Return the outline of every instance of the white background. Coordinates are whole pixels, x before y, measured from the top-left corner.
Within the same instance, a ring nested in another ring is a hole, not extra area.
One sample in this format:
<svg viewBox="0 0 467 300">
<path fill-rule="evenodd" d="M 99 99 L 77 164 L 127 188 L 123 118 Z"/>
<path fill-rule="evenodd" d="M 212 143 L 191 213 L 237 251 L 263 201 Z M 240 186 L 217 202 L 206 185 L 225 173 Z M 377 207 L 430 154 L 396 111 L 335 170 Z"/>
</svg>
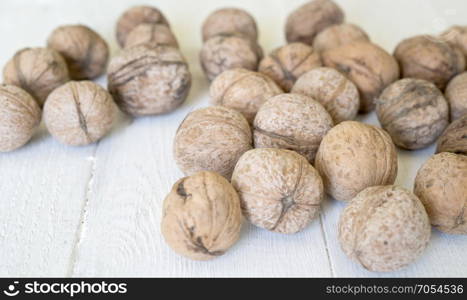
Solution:
<svg viewBox="0 0 467 300">
<path fill-rule="evenodd" d="M 114 54 L 118 51 L 114 35 L 114 26 L 117 18 L 127 8 L 136 4 L 151 4 L 159 7 L 169 19 L 193 71 L 194 84 L 186 105 L 169 115 L 132 120 L 122 115 L 111 134 L 97 144 L 79 148 L 63 146 L 49 136 L 43 125 L 29 144 L 16 152 L 0 155 L 0 276 L 194 276 L 198 277 L 259 276 L 327 276 L 417 276 L 467 276 L 467 236 L 447 236 L 435 231 L 428 249 L 418 261 L 402 271 L 386 274 L 369 273 L 346 258 L 340 250 L 336 236 L 336 225 L 344 204 L 329 200 L 324 204 L 322 216 L 301 233 L 291 236 L 279 235 L 259 229 L 245 223 L 240 241 L 224 256 L 209 262 L 193 262 L 176 255 L 164 243 L 159 229 L 162 201 L 174 182 L 183 176 L 172 159 L 172 142 L 176 128 L 187 113 L 195 108 L 208 105 L 208 85 L 199 67 L 198 54 L 201 44 L 200 30 L 203 19 L 214 9 L 224 6 L 244 7 L 256 17 L 260 30 L 260 42 L 267 52 L 284 43 L 283 30 L 286 14 L 305 1 L 295 0 L 168 0 L 150 1 L 112 0 L 0 0 L 0 67 L 19 49 L 28 46 L 43 46 L 48 35 L 55 27 L 64 24 L 85 23 L 107 38 Z M 345 9 L 348 21 L 361 25 L 375 42 L 391 52 L 401 39 L 420 33 L 438 33 L 450 25 L 467 23 L 467 2 L 463 0 L 342 0 L 337 2 Z M 421 151 L 411 152 L 399 151 L 400 169 L 397 184 L 412 189 L 416 170 L 435 152 L 433 147 Z M 373 114 L 360 119 L 373 124 L 378 124 Z M 105 77 L 98 81 L 105 85 Z"/>
</svg>

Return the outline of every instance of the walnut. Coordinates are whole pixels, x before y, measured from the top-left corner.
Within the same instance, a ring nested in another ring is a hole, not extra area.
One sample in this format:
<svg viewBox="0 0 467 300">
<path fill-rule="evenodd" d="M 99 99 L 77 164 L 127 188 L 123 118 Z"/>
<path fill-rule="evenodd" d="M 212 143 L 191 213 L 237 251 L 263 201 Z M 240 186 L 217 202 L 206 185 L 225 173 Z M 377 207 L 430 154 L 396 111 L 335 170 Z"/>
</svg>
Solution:
<svg viewBox="0 0 467 300">
<path fill-rule="evenodd" d="M 249 123 L 252 123 L 257 112 L 262 105 L 270 98 L 283 92 L 272 79 L 260 73 L 254 72 L 244 69 L 232 69 L 224 72 L 213 81 L 210 88 L 210 94 L 213 105 L 222 105 L 237 110 L 243 114 Z"/>
<path fill-rule="evenodd" d="M 35 100 L 25 91 L 15 86 L 0 84 L 0 152 L 9 152 L 17 149 L 23 146 L 30 140 L 39 124 L 41 119 L 41 111 Z"/>
<path fill-rule="evenodd" d="M 109 57 L 109 49 L 105 40 L 97 33 L 88 27 L 83 25 L 67 25 L 56 28 L 49 37 L 47 43 L 48 47 L 56 50 L 62 55 L 66 62 L 72 79 L 94 79 L 105 73 Z"/>
<path fill-rule="evenodd" d="M 400 65 L 402 77 L 407 78 L 414 78 L 423 79 L 434 83 L 439 88 L 443 90 L 451 78 L 464 71 L 466 65 L 464 56 L 460 50 L 456 47 L 452 47 L 447 43 L 436 37 L 428 36 L 416 36 L 402 41 L 397 47 L 394 54 Z"/>
<path fill-rule="evenodd" d="M 332 118 L 321 104 L 309 97 L 296 94 L 281 94 L 270 99 L 262 106 L 258 112 L 254 121 L 254 142 L 256 148 L 281 148 L 295 151 L 301 154 L 312 163 L 322 139 L 333 126 Z"/>
<path fill-rule="evenodd" d="M 397 81 L 385 89 L 378 100 L 376 110 L 378 118 L 384 129 L 388 131 L 396 145 L 405 149 L 414 150 L 424 148 L 435 142 L 449 124 L 449 107 L 441 91 L 432 83 L 424 80 L 407 78 Z"/>
<path fill-rule="evenodd" d="M 453 26 L 450 28 L 442 34 L 440 38 L 445 41 L 452 46 L 458 47 L 462 52 L 465 58 L 466 56 L 467 58 L 467 26 Z"/>
<path fill-rule="evenodd" d="M 318 216 L 323 198 L 323 184 L 319 175 L 304 157 L 292 151 L 277 149 L 254 149 L 244 154 L 240 159 L 235 169 L 232 179 L 232 184 L 239 194 L 244 215 L 252 224 L 265 229 L 279 233 L 290 234 L 296 233 L 302 230 L 314 219 Z"/>
<path fill-rule="evenodd" d="M 150 47 L 146 45 L 142 45 L 123 50 L 121 54 L 113 58 L 110 63 L 108 73 L 108 87 L 116 102 L 123 111 L 134 116 L 155 115 L 167 113 L 172 111 L 183 104 L 188 95 L 191 85 L 191 75 L 188 65 L 180 51 L 173 47 L 161 45 L 156 47 Z"/>
<path fill-rule="evenodd" d="M 5 84 L 15 85 L 20 87 L 33 96 L 40 106 L 43 105 L 47 97 L 54 89 L 70 80 L 67 66 L 65 61 L 61 55 L 55 50 L 46 48 L 26 48 L 17 52 L 11 60 L 5 66 L 3 72 L 3 76 Z"/>
<path fill-rule="evenodd" d="M 212 172 L 201 172 L 189 177 L 183 178 L 176 183 L 164 201 L 163 216 L 161 228 L 165 240 L 172 249 L 179 254 L 194 260 L 209 260 L 223 255 L 228 249 L 234 245 L 239 238 L 242 222 L 240 203 L 238 195 L 230 183 L 224 177 Z"/>
<path fill-rule="evenodd" d="M 321 58 L 317 52 L 311 47 L 302 43 L 292 43 L 279 48 L 275 50 L 261 61 L 259 67 L 259 71 L 273 79 L 284 91 L 289 92 L 298 78 L 309 70 L 322 66 Z"/>
<path fill-rule="evenodd" d="M 302 42 L 306 44 L 312 45 L 314 39 L 317 34 L 326 28 L 335 24 L 339 24 L 343 22 L 345 17 L 341 8 L 334 2 L 330 0 L 313 0 L 315 1 L 310 1 L 293 11 L 287 18 L 285 32 L 286 30 L 286 38 L 289 43 L 296 42 Z"/>
<path fill-rule="evenodd" d="M 306 73 L 299 78 L 293 87 L 291 92 L 293 93 L 302 94 L 311 97 L 321 103 L 326 109 L 332 117 L 335 123 L 337 124 L 343 121 L 356 119 L 360 105 L 360 100 L 358 90 L 353 83 L 335 69 L 322 67 L 314 69 Z"/>
<path fill-rule="evenodd" d="M 245 10 L 236 8 L 222 8 L 211 13 L 205 21 L 202 28 L 203 42 L 205 42 L 211 38 L 220 34 L 226 34 L 239 33 L 252 40 L 253 41 L 257 41 L 258 37 L 258 31 L 255 19 Z"/>
<path fill-rule="evenodd" d="M 141 45 L 147 45 L 150 47 L 155 47 L 161 45 L 166 45 L 174 47 L 179 48 L 178 42 L 175 36 L 167 25 L 159 24 L 141 24 L 136 27 L 128 34 L 125 43 L 124 48 L 128 48 Z"/>
<path fill-rule="evenodd" d="M 467 71 L 458 75 L 451 80 L 448 85 L 446 89 L 445 94 L 447 100 L 450 106 L 451 118 L 452 121 L 456 120 L 467 113 Z"/>
<path fill-rule="evenodd" d="M 397 175 L 398 166 L 396 149 L 389 135 L 383 130 L 377 127 L 353 121 L 345 121 L 331 129 L 322 141 L 316 157 L 315 164 L 318 171 L 322 176 L 326 192 L 337 200 L 345 201 L 349 201 L 353 198 L 360 192 L 368 187 L 380 185 L 389 185 L 394 183 Z"/>
<path fill-rule="evenodd" d="M 370 39 L 366 32 L 358 26 L 353 24 L 345 23 L 330 26 L 319 33 L 315 38 L 313 42 L 313 47 L 316 51 L 320 52 L 339 47 L 348 44 L 352 42 L 360 41 L 365 42 L 370 42 Z"/>
<path fill-rule="evenodd" d="M 252 136 L 250 127 L 248 123 L 241 113 L 229 108 L 221 106 L 214 106 L 191 112 L 182 123 L 176 133 L 174 145 L 174 156 L 177 163 L 181 170 L 187 175 L 191 175 L 203 170 L 216 172 L 229 179 L 238 160 L 242 154 L 252 148 Z"/>
<path fill-rule="evenodd" d="M 154 7 L 148 6 L 135 6 L 125 11 L 120 17 L 117 22 L 116 31 L 117 39 L 120 46 L 122 47 L 125 45 L 127 37 L 133 29 L 142 24 L 162 24 L 170 27 L 168 20 L 165 17 L 160 10 Z"/>
<path fill-rule="evenodd" d="M 446 152 L 451 152 L 453 153 L 467 155 L 467 112 L 464 116 L 451 123 L 447 128 L 442 135 L 438 140 L 437 153 Z"/>
<path fill-rule="evenodd" d="M 374 44 L 366 42 L 353 42 L 337 48 L 331 49 L 322 53 L 323 64 L 328 67 L 334 68 L 346 75 L 357 87 L 360 93 L 360 102 L 361 104 L 360 111 L 365 112 L 371 112 L 374 108 L 376 99 L 380 94 L 384 88 L 399 78 L 399 67 L 395 59 L 383 49 Z"/>
<path fill-rule="evenodd" d="M 116 118 L 116 114 L 117 108 L 110 94 L 104 89 L 98 85 L 90 81 L 72 81 L 53 91 L 49 96 L 44 106 L 44 119 L 48 130 L 56 139 L 65 144 L 75 146 L 81 146 L 90 144 L 96 142 L 109 132 Z"/>
<path fill-rule="evenodd" d="M 460 155 L 449 153 L 441 153 L 434 156 L 422 166 L 417 175 L 415 182 L 415 193 L 424 204 L 430 218 L 432 225 L 443 232 L 451 234 L 460 234 L 467 235 L 467 156 Z"/>
<path fill-rule="evenodd" d="M 428 245 L 431 234 L 431 228 L 427 214 L 420 200 L 413 194 L 407 190 L 394 186 L 376 186 L 367 188 L 356 196 L 346 208 L 341 216 L 338 228 L 338 238 L 342 249 L 348 257 L 362 265 L 365 269 L 375 272 L 389 272 L 401 269 L 412 263 L 421 255 Z"/>
</svg>

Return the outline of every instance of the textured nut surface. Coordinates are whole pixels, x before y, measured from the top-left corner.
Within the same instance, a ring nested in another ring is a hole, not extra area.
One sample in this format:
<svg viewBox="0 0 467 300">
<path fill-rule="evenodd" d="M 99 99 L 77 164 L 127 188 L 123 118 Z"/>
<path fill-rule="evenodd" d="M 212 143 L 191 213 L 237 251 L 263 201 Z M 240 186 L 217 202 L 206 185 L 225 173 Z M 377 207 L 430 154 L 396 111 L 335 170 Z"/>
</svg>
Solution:
<svg viewBox="0 0 467 300">
<path fill-rule="evenodd" d="M 453 121 L 461 117 L 467 113 L 467 71 L 458 75 L 451 80 L 446 88 L 445 95 L 450 107 L 451 115 L 451 120 Z"/>
<path fill-rule="evenodd" d="M 228 34 L 230 35 L 218 35 L 206 41 L 201 50 L 200 55 L 201 64 L 204 71 L 209 80 L 213 80 L 220 74 L 228 70 L 238 68 L 243 68 L 249 70 L 256 71 L 262 55 L 262 51 L 257 44 L 242 36 Z"/>
<path fill-rule="evenodd" d="M 446 152 L 451 152 L 453 153 L 467 155 L 467 112 L 464 116 L 451 123 L 444 132 L 438 140 L 437 153 Z"/>
<path fill-rule="evenodd" d="M 177 253 L 191 259 L 198 260 L 209 260 L 222 255 L 237 241 L 240 235 L 242 220 L 239 197 L 230 183 L 224 177 L 212 172 L 201 172 L 189 177 L 183 178 L 176 183 L 164 201 L 163 217 L 161 227 L 162 233 L 169 246 Z"/>
<path fill-rule="evenodd" d="M 256 21 L 247 11 L 237 8 L 222 8 L 215 11 L 209 15 L 203 24 L 202 30 L 203 40 L 205 42 L 216 35 L 225 34 L 240 33 L 251 40 L 256 42 L 258 38 L 258 33 Z"/>
<path fill-rule="evenodd" d="M 356 25 L 348 23 L 340 24 L 333 25 L 329 27 L 318 33 L 313 42 L 313 47 L 316 51 L 320 52 L 331 49 L 339 47 L 357 41 L 370 42 L 370 39 L 366 32 L 363 29 Z"/>
<path fill-rule="evenodd" d="M 162 24 L 170 26 L 167 20 L 160 10 L 154 7 L 148 6 L 135 6 L 125 11 L 120 17 L 117 22 L 116 28 L 116 32 L 118 43 L 122 48 L 125 44 L 128 34 L 140 24 Z"/>
<path fill-rule="evenodd" d="M 2 84 L 0 87 L 0 152 L 7 152 L 15 150 L 27 143 L 31 138 L 35 130 L 39 125 L 41 118 L 41 111 L 35 100 L 25 91 L 15 86 Z"/>
<path fill-rule="evenodd" d="M 420 256 L 427 246 L 431 235 L 431 228 L 427 214 L 420 200 L 412 193 L 402 188 L 394 186 L 375 186 L 364 190 L 355 197 L 346 208 L 341 216 L 338 229 L 338 237 L 342 249 L 348 257 L 362 265 L 365 269 L 375 272 L 389 272 L 401 269 L 413 262 Z"/>
<path fill-rule="evenodd" d="M 93 79 L 103 74 L 106 69 L 109 57 L 109 49 L 105 40 L 97 33 L 87 26 L 79 25 L 67 25 L 59 27 L 52 32 L 48 39 L 47 43 L 48 47 L 54 49 L 60 53 L 67 63 L 71 79 Z"/>
<path fill-rule="evenodd" d="M 49 96 L 44 106 L 44 119 L 48 130 L 56 139 L 65 144 L 76 146 L 88 145 L 97 141 L 109 132 L 116 118 L 116 106 L 111 96 L 105 89 L 94 83 L 89 81 L 72 81 L 53 91 Z"/>
<path fill-rule="evenodd" d="M 178 42 L 171 30 L 167 25 L 161 24 L 141 24 L 134 28 L 128 35 L 126 39 L 124 48 L 128 48 L 141 45 L 147 45 L 151 47 L 156 47 L 160 45 L 166 45 L 174 47 L 179 48 Z"/>
<path fill-rule="evenodd" d="M 187 98 L 191 85 L 191 74 L 188 65 L 180 51 L 174 47 L 160 45 L 156 47 L 150 47 L 146 45 L 142 45 L 123 50 L 121 54 L 113 58 L 110 63 L 108 73 L 108 87 L 120 109 L 129 114 L 134 116 L 155 115 L 167 113 L 172 111 L 181 105 Z"/>
<path fill-rule="evenodd" d="M 374 44 L 366 42 L 353 42 L 343 46 L 323 52 L 322 57 L 324 65 L 328 67 L 334 68 L 346 75 L 357 87 L 360 93 L 361 112 L 368 112 L 374 109 L 376 99 L 386 86 L 399 79 L 399 67 L 395 59 L 383 49 Z"/>
<path fill-rule="evenodd" d="M 414 150 L 424 148 L 435 142 L 449 124 L 449 107 L 441 91 L 432 83 L 424 80 L 407 78 L 397 81 L 385 89 L 378 100 L 376 110 L 379 120 L 383 128 L 388 131 L 396 145 L 405 149 Z"/>
<path fill-rule="evenodd" d="M 299 78 L 292 89 L 292 93 L 302 94 L 310 97 L 318 101 L 324 106 L 331 116 L 336 124 L 348 120 L 352 120 L 356 118 L 360 105 L 360 100 L 358 90 L 355 85 L 343 75 L 334 69 L 322 67 L 314 69 L 306 73 Z"/>
<path fill-rule="evenodd" d="M 322 177 L 325 187 L 327 193 L 338 200 L 345 201 L 349 201 L 353 198 L 360 192 L 365 189 L 372 186 L 394 184 L 397 174 L 398 166 L 396 149 L 389 135 L 383 130 L 377 127 L 353 121 L 345 121 L 331 129 L 322 141 L 315 160 L 315 166 Z"/>
<path fill-rule="evenodd" d="M 235 110 L 221 106 L 215 106 L 197 110 L 189 114 L 181 124 L 175 136 L 174 149 L 174 156 L 177 163 L 181 170 L 187 175 L 191 175 L 201 171 L 211 171 L 216 172 L 229 179 L 238 160 L 242 154 L 252 148 L 252 136 L 250 127 L 243 115 Z"/>
<path fill-rule="evenodd" d="M 287 19 L 285 31 L 286 31 L 286 38 L 289 43 L 296 42 L 302 42 L 311 45 L 315 37 L 319 32 L 332 25 L 343 23 L 345 16 L 341 8 L 334 2 L 330 0 L 315 0 L 306 3 L 292 12 Z"/>
<path fill-rule="evenodd" d="M 451 79 L 456 75 L 465 70 L 465 58 L 459 49 L 451 47 L 449 44 L 436 37 L 428 36 L 417 36 L 402 41 L 397 47 L 394 54 L 400 65 L 402 78 L 414 78 L 423 79 L 434 83 L 439 88 L 443 90 Z"/>
<path fill-rule="evenodd" d="M 420 199 L 425 206 L 432 225 L 441 231 L 452 234 L 467 234 L 467 156 L 460 155 L 449 153 L 441 153 L 434 156 L 424 164 L 418 173 L 415 182 L 415 193 Z"/>
<path fill-rule="evenodd" d="M 464 55 L 464 57 L 467 57 L 467 26 L 453 26 L 450 28 L 441 35 L 441 39 L 445 41 L 451 45 L 452 46 L 456 46 L 461 50 Z"/>
<path fill-rule="evenodd" d="M 224 72 L 215 79 L 212 83 L 210 89 L 211 102 L 215 105 L 220 105 L 232 108 L 242 113 L 249 123 L 252 123 L 257 112 L 262 105 L 270 98 L 283 92 L 272 79 L 260 73 L 254 72 L 244 69 L 232 69 Z"/>
<path fill-rule="evenodd" d="M 254 122 L 254 143 L 256 148 L 281 148 L 296 151 L 313 163 L 318 148 L 323 138 L 326 134 L 333 126 L 332 118 L 322 105 L 313 99 L 307 96 L 295 94 L 281 94 L 270 99 L 260 108 Z"/>
<path fill-rule="evenodd" d="M 298 78 L 309 70 L 322 66 L 321 58 L 317 52 L 311 47 L 302 43 L 292 43 L 274 50 L 271 54 L 267 56 L 260 62 L 259 71 L 273 79 L 284 91 L 289 92 Z"/>
<path fill-rule="evenodd" d="M 290 234 L 296 233 L 302 230 L 314 219 L 318 216 L 323 198 L 323 184 L 319 175 L 304 157 L 292 151 L 277 149 L 254 149 L 244 154 L 239 161 L 235 169 L 232 179 L 232 184 L 239 194 L 244 215 L 252 224 L 265 229 L 279 233 Z"/>
<path fill-rule="evenodd" d="M 61 55 L 55 50 L 46 48 L 25 48 L 17 52 L 14 56 L 5 66 L 3 72 L 3 76 L 5 84 L 15 85 L 20 87 L 33 96 L 40 106 L 43 105 L 48 95 L 57 87 L 69 81 L 69 72 L 65 61 Z"/>
</svg>

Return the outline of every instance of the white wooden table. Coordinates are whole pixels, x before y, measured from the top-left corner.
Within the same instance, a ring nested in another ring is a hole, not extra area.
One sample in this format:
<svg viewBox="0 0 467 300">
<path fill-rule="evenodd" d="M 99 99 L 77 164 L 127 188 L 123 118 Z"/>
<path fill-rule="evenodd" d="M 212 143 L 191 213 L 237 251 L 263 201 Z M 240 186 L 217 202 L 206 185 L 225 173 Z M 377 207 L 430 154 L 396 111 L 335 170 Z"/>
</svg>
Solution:
<svg viewBox="0 0 467 300">
<path fill-rule="evenodd" d="M 208 84 L 199 68 L 198 53 L 201 45 L 200 30 L 203 19 L 215 8 L 228 5 L 246 8 L 257 18 L 261 33 L 261 43 L 267 52 L 284 43 L 283 26 L 287 14 L 304 0 L 160 0 L 145 2 L 160 7 L 170 20 L 191 65 L 194 83 L 189 99 L 183 107 L 170 115 L 132 120 L 122 115 L 110 135 L 97 144 L 79 148 L 63 146 L 49 136 L 43 125 L 30 143 L 16 152 L 0 155 L 0 276 L 107 276 L 208 277 L 303 276 L 308 277 L 353 276 L 445 276 L 450 277 L 467 276 L 467 236 L 447 236 L 434 230 L 432 241 L 422 258 L 403 271 L 387 274 L 369 273 L 347 259 L 341 251 L 336 239 L 336 225 L 344 204 L 329 199 L 324 206 L 321 217 L 303 232 L 293 236 L 279 235 L 262 230 L 245 223 L 240 241 L 224 256 L 211 262 L 192 262 L 176 255 L 164 243 L 159 229 L 163 199 L 175 181 L 183 176 L 172 159 L 172 142 L 176 128 L 187 113 L 196 108 L 208 105 Z M 109 41 L 113 53 L 118 51 L 114 36 L 114 23 L 124 9 L 142 2 L 129 0 L 1 0 L 0 5 L 0 63 L 1 67 L 20 48 L 28 46 L 43 46 L 48 34 L 60 24 L 83 23 L 93 27 Z M 346 10 L 347 20 L 358 24 L 368 31 L 373 40 L 391 52 L 401 39 L 419 33 L 437 33 L 451 24 L 467 24 L 467 2 L 463 0 L 348 0 L 336 1 Z M 432 148 L 414 152 L 399 151 L 400 169 L 397 184 L 412 189 L 416 170 L 435 152 Z M 360 119 L 373 124 L 379 124 L 373 114 Z M 105 77 L 98 81 L 105 86 Z"/>
</svg>

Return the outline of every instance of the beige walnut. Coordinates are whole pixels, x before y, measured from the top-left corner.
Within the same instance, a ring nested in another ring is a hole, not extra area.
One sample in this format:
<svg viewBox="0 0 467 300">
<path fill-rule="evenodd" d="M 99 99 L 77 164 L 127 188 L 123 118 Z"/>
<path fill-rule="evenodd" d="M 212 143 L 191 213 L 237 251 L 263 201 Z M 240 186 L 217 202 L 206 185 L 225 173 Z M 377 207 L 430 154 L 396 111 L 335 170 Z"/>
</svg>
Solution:
<svg viewBox="0 0 467 300">
<path fill-rule="evenodd" d="M 178 42 L 175 36 L 167 25 L 161 24 L 141 24 L 134 28 L 128 35 L 125 42 L 124 48 L 128 48 L 141 45 L 147 45 L 151 47 L 156 47 L 160 45 L 166 45 L 174 47 L 179 48 Z"/>
<path fill-rule="evenodd" d="M 178 129 L 175 137 L 174 146 L 174 156 L 177 163 L 181 170 L 187 175 L 192 175 L 201 171 L 211 171 L 216 172 L 229 179 L 238 160 L 242 154 L 252 148 L 252 135 L 250 127 L 243 115 L 235 110 L 221 106 L 214 106 L 197 110 L 192 112 L 187 116 Z"/>
<path fill-rule="evenodd" d="M 313 163 L 318 148 L 323 138 L 334 125 L 331 117 L 322 105 L 313 99 L 307 96 L 296 94 L 281 94 L 270 99 L 262 106 L 258 112 L 254 121 L 254 143 L 256 148 L 279 148 L 296 151 Z"/>
<path fill-rule="evenodd" d="M 258 38 L 258 31 L 255 19 L 245 10 L 237 8 L 222 8 L 215 11 L 209 15 L 203 24 L 202 29 L 203 42 L 205 42 L 211 38 L 220 34 L 225 34 L 240 33 L 251 40 L 256 42 Z"/>
<path fill-rule="evenodd" d="M 273 79 L 284 91 L 289 92 L 298 78 L 305 73 L 312 69 L 322 66 L 321 58 L 317 52 L 311 47 L 302 43 L 291 43 L 275 50 L 261 61 L 259 65 L 259 71 Z"/>
<path fill-rule="evenodd" d="M 44 119 L 48 130 L 56 139 L 65 144 L 75 146 L 81 146 L 90 144 L 99 140 L 110 131 L 115 121 L 117 108 L 111 96 L 105 89 L 90 81 L 72 81 L 53 91 L 49 96 L 44 106 Z"/>
<path fill-rule="evenodd" d="M 235 169 L 232 179 L 232 184 L 239 194 L 244 215 L 252 224 L 265 229 L 279 233 L 290 234 L 296 233 L 302 230 L 319 215 L 320 205 L 323 200 L 323 184 L 319 175 L 304 157 L 292 151 L 277 149 L 254 149 L 244 154 L 240 159 Z"/>
<path fill-rule="evenodd" d="M 363 29 L 356 25 L 348 23 L 340 24 L 333 25 L 325 29 L 319 33 L 315 38 L 313 42 L 313 47 L 316 51 L 320 52 L 339 47 L 357 41 L 370 42 L 370 39 L 366 32 Z"/>
<path fill-rule="evenodd" d="M 441 153 L 434 156 L 424 164 L 419 171 L 415 180 L 415 193 L 424 204 L 430 218 L 432 225 L 443 232 L 451 234 L 462 234 L 467 235 L 467 156 L 450 153 Z"/>
<path fill-rule="evenodd" d="M 333 1 L 329 0 L 314 0 L 306 3 L 295 10 L 288 16 L 285 29 L 286 34 L 286 38 L 289 43 L 296 42 L 302 42 L 306 44 L 312 45 L 314 39 L 317 34 L 326 28 L 335 24 L 339 24 L 343 22 L 345 17 L 344 13 L 340 7 Z"/>
<path fill-rule="evenodd" d="M 20 87 L 33 96 L 40 106 L 42 107 L 48 95 L 56 88 L 70 80 L 67 66 L 63 57 L 55 50 L 47 48 L 26 48 L 18 51 L 10 61 L 8 61 L 3 70 L 3 77 L 6 84 L 14 85 Z"/>
<path fill-rule="evenodd" d="M 220 105 L 232 108 L 242 113 L 250 124 L 252 123 L 257 112 L 262 105 L 270 98 L 283 92 L 272 79 L 260 73 L 254 72 L 244 69 L 232 69 L 224 72 L 215 79 L 212 83 L 210 89 L 211 102 L 215 105 Z"/>
<path fill-rule="evenodd" d="M 212 172 L 201 172 L 192 176 L 181 179 L 174 185 L 169 195 L 165 198 L 161 228 L 165 240 L 172 249 L 179 254 L 194 260 L 210 260 L 222 255 L 235 244 L 240 235 L 242 220 L 239 197 L 230 183 L 224 177 Z"/>
<path fill-rule="evenodd" d="M 66 25 L 56 28 L 49 37 L 47 43 L 48 47 L 54 49 L 60 53 L 67 63 L 71 78 L 76 80 L 87 79 L 93 79 L 103 74 L 106 70 L 109 57 L 109 49 L 105 40 L 97 33 L 89 27 L 82 25 Z"/>
<path fill-rule="evenodd" d="M 437 153 L 445 152 L 449 152 L 457 154 L 467 155 L 467 112 L 464 116 L 451 123 L 446 129 L 442 135 L 438 140 Z"/>
<path fill-rule="evenodd" d="M 369 271 L 378 272 L 390 272 L 399 270 L 409 265 L 422 255 L 429 242 L 431 234 L 431 228 L 427 214 L 420 200 L 408 190 L 394 186 L 376 186 L 367 188 L 356 196 L 345 209 L 340 218 L 338 229 L 338 238 L 342 249 L 346 255 Z"/>
<path fill-rule="evenodd" d="M 451 45 L 451 46 L 455 46 L 459 48 L 462 52 L 465 58 L 466 57 L 467 59 L 467 26 L 452 26 L 446 31 L 441 35 L 441 40 L 445 41 Z"/>
<path fill-rule="evenodd" d="M 385 87 L 399 79 L 399 67 L 396 60 L 382 48 L 374 44 L 367 42 L 353 42 L 340 47 L 331 49 L 322 53 L 322 59 L 325 66 L 336 69 L 348 77 L 358 88 L 360 95 L 360 111 L 365 112 L 369 112 L 374 109 L 376 100 Z"/>
<path fill-rule="evenodd" d="M 316 100 L 323 105 L 332 117 L 335 123 L 337 124 L 347 120 L 352 120 L 356 118 L 360 105 L 360 100 L 358 90 L 355 85 L 343 75 L 335 69 L 322 67 L 314 69 L 306 73 L 299 78 L 293 87 L 291 92 L 308 96 Z"/>
<path fill-rule="evenodd" d="M 340 201 L 349 201 L 353 198 L 360 192 L 368 187 L 382 185 L 389 185 L 394 183 L 397 176 L 398 165 L 396 149 L 388 133 L 377 127 L 353 121 L 345 121 L 331 129 L 322 141 L 317 154 L 315 162 L 315 166 L 322 177 L 326 191 L 331 196 Z"/>
<path fill-rule="evenodd" d="M 183 104 L 187 97 L 191 86 L 192 79 L 188 64 L 179 50 L 173 47 L 162 45 L 155 47 L 151 47 L 147 45 L 141 45 L 123 50 L 120 55 L 113 58 L 110 63 L 108 71 L 108 88 L 121 110 L 133 116 L 159 115 L 171 112 Z"/>
<path fill-rule="evenodd" d="M 376 110 L 378 118 L 383 128 L 388 131 L 396 145 L 405 149 L 414 150 L 424 148 L 435 142 L 449 124 L 449 107 L 441 91 L 434 84 L 424 80 L 407 78 L 395 82 L 384 90 L 377 102 Z"/>
<path fill-rule="evenodd" d="M 41 110 L 35 100 L 25 91 L 15 86 L 0 84 L 0 152 L 9 152 L 18 149 L 27 143 L 31 138 L 39 125 L 41 118 Z"/>
<path fill-rule="evenodd" d="M 451 80 L 446 88 L 445 95 L 450 107 L 451 115 L 451 122 L 461 117 L 467 113 L 467 71 L 458 75 Z"/>
</svg>

